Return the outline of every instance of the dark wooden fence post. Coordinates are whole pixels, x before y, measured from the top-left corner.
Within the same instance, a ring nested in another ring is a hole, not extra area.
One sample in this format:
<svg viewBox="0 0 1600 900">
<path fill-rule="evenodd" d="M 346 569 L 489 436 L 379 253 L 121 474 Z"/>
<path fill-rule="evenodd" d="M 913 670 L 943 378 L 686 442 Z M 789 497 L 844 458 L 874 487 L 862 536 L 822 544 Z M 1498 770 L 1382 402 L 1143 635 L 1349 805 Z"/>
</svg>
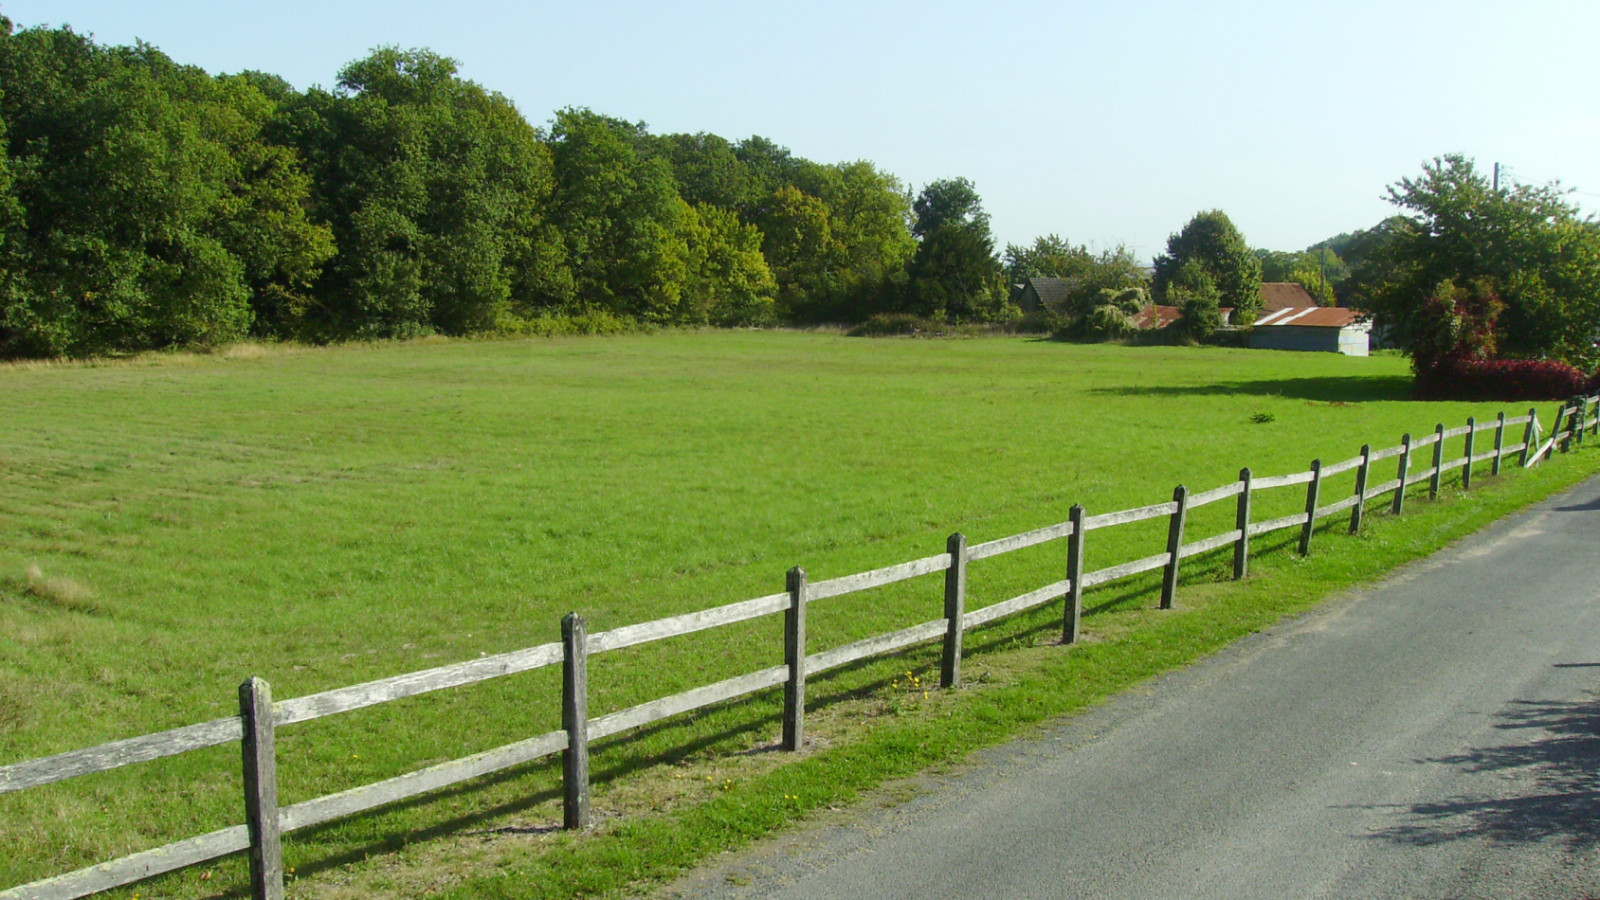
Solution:
<svg viewBox="0 0 1600 900">
<path fill-rule="evenodd" d="M 790 605 L 785 618 L 785 656 L 790 675 L 785 685 L 782 744 L 784 751 L 799 751 L 804 738 L 805 690 L 807 574 L 803 568 L 796 566 L 787 573 L 787 589 L 790 596 Z"/>
<path fill-rule="evenodd" d="M 1444 426 L 1441 422 L 1436 427 L 1433 457 L 1433 471 L 1430 481 L 1430 500 L 1436 499 L 1439 492 L 1441 483 L 1444 448 Z"/>
<path fill-rule="evenodd" d="M 966 588 L 967 552 L 967 542 L 964 534 L 957 532 L 947 539 L 947 551 L 951 558 L 950 566 L 945 573 L 944 613 L 947 621 L 947 629 L 944 640 L 941 674 L 941 683 L 944 688 L 951 688 L 960 685 L 963 647 L 963 624 Z"/>
<path fill-rule="evenodd" d="M 1494 455 L 1490 475 L 1497 476 L 1501 474 L 1505 430 L 1506 430 L 1506 413 L 1502 410 L 1498 415 L 1494 443 Z"/>
<path fill-rule="evenodd" d="M 1463 466 L 1462 485 L 1463 491 L 1470 490 L 1472 467 L 1472 459 L 1475 447 L 1476 422 L 1475 417 L 1468 417 L 1467 424 L 1468 430 L 1465 436 L 1465 462 Z"/>
<path fill-rule="evenodd" d="M 1251 515 L 1252 471 L 1246 466 L 1240 472 L 1242 487 L 1237 506 L 1236 529 L 1241 533 L 1234 549 L 1234 580 L 1240 580 L 1247 575 L 1250 541 L 1249 530 Z"/>
<path fill-rule="evenodd" d="M 275 724 L 269 682 L 253 677 L 239 687 L 240 712 L 243 724 L 242 758 L 246 822 L 250 840 L 249 860 L 252 897 L 256 900 L 280 900 L 284 897 L 283 868 L 277 789 L 275 747 Z"/>
<path fill-rule="evenodd" d="M 1526 468 L 1529 463 L 1530 455 L 1535 449 L 1533 445 L 1536 439 L 1537 423 L 1537 408 L 1530 408 L 1528 412 L 1528 421 L 1526 425 L 1520 461 L 1521 467 Z"/>
<path fill-rule="evenodd" d="M 1398 476 L 1399 484 L 1396 491 L 1392 506 L 1392 515 L 1398 515 L 1402 514 L 1406 488 L 1406 481 L 1409 469 L 1412 439 L 1410 433 L 1405 433 L 1402 439 L 1402 452 L 1399 457 Z"/>
<path fill-rule="evenodd" d="M 588 827 L 590 804 L 588 722 L 586 620 L 574 612 L 562 618 L 562 635 L 564 652 L 562 722 L 569 743 L 563 755 L 564 805 L 564 829 L 579 829 Z"/>
<path fill-rule="evenodd" d="M 1352 511 L 1349 529 L 1349 533 L 1353 535 L 1358 533 L 1364 516 L 1367 489 L 1371 464 L 1371 450 L 1370 443 L 1362 446 L 1360 453 L 1361 463 L 1357 471 L 1355 490 L 1356 501 Z"/>
<path fill-rule="evenodd" d="M 1316 522 L 1322 476 L 1322 464 L 1320 459 L 1314 459 L 1311 464 L 1312 479 L 1308 485 L 1305 507 L 1307 519 L 1303 526 L 1299 547 L 1299 555 L 1304 556 L 1308 555 Z"/>
<path fill-rule="evenodd" d="M 1071 644 L 1079 641 L 1082 609 L 1085 534 L 1084 525 L 1085 511 L 1083 506 L 1076 504 L 1070 509 L 1069 518 L 1072 528 L 1068 545 L 1068 577 L 1070 581 L 1069 591 L 1064 603 L 1063 630 L 1062 643 Z"/>
<path fill-rule="evenodd" d="M 1576 408 L 1575 429 L 1575 443 L 1581 447 L 1586 429 L 1586 422 L 1588 402 L 1587 398 L 1581 396 L 1574 401 Z"/>
<path fill-rule="evenodd" d="M 1160 608 L 1169 610 L 1173 607 L 1179 571 L 1180 554 L 1187 512 L 1188 492 L 1185 486 L 1180 485 L 1175 488 L 1173 499 L 1178 505 L 1170 520 L 1167 547 L 1169 558 L 1164 574 Z"/>
<path fill-rule="evenodd" d="M 1570 438 L 1563 440 L 1561 436 L 1562 432 L 1563 422 L 1568 416 L 1569 410 L 1568 405 L 1564 404 L 1559 410 L 1551 432 L 1551 437 L 1559 451 L 1564 453 L 1569 450 Z"/>
</svg>

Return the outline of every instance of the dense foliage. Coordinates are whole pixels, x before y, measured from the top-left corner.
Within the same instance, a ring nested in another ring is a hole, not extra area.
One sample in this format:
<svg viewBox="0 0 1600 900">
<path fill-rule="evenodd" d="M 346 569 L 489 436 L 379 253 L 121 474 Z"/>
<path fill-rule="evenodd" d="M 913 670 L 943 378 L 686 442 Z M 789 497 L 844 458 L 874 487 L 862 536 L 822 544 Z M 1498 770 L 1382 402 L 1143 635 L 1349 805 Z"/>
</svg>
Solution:
<svg viewBox="0 0 1600 900">
<path fill-rule="evenodd" d="M 9 23 L 0 23 L 0 118 L 7 144 L 0 184 L 0 355 L 84 355 L 114 350 L 224 341 L 244 336 L 260 314 L 303 303 L 321 267 L 334 253 L 329 228 L 308 215 L 313 186 L 291 149 L 271 141 L 266 134 L 279 112 L 277 102 L 253 76 L 212 77 L 198 68 L 179 66 L 149 46 L 103 48 L 67 30 L 29 30 L 12 35 Z"/>
<path fill-rule="evenodd" d="M 1445 156 L 1428 163 L 1419 178 L 1406 178 L 1389 188 L 1390 200 L 1405 214 L 1386 223 L 1386 232 L 1369 270 L 1368 301 L 1407 344 L 1416 341 L 1431 324 L 1429 305 L 1441 283 L 1476 284 L 1493 293 L 1502 308 L 1493 327 L 1498 355 L 1520 358 L 1553 358 L 1591 369 L 1600 359 L 1595 342 L 1600 333 L 1600 231 L 1580 216 L 1559 185 L 1494 187 L 1462 156 Z"/>
<path fill-rule="evenodd" d="M 1220 305 L 1234 308 L 1234 322 L 1248 325 L 1261 305 L 1261 263 L 1227 215 L 1220 210 L 1198 212 L 1181 231 L 1171 236 L 1165 253 L 1154 260 L 1153 283 L 1157 296 L 1165 298 L 1169 305 L 1184 305 L 1169 295 L 1169 285 L 1184 283 L 1178 276 L 1191 264 L 1199 267 L 1215 287 Z"/>
<path fill-rule="evenodd" d="M 1145 288 L 1149 279 L 1144 267 L 1127 247 L 1119 245 L 1095 253 L 1084 245 L 1074 245 L 1055 234 L 1037 237 L 1031 246 L 1008 245 L 1003 255 L 1008 281 L 1016 285 L 1028 278 L 1042 276 L 1060 278 L 1068 283 L 1067 293 L 1057 313 L 1070 318 L 1086 317 L 1106 302 L 1103 296 L 1106 290 L 1118 295 L 1127 290 Z M 1149 302 L 1148 296 L 1140 296 L 1138 306 Z"/>
<path fill-rule="evenodd" d="M 1008 312 L 992 240 L 974 187 L 963 178 L 933 183 L 913 218 L 911 190 L 867 161 L 828 165 L 801 159 L 761 136 L 734 144 L 712 134 L 653 136 L 646 127 L 575 108 L 558 111 L 546 128 L 535 127 L 504 97 L 459 77 L 454 61 L 426 51 L 382 48 L 342 69 L 334 89 L 299 91 L 261 72 L 219 77 L 174 62 L 150 46 L 103 47 L 67 28 L 14 30 L 0 22 L 0 356 L 78 356 L 226 342 L 249 336 L 317 341 L 481 332 L 548 333 L 625 323 L 751 325 L 782 319 L 859 321 L 884 310 L 916 310 L 953 320 L 989 319 Z"/>
</svg>

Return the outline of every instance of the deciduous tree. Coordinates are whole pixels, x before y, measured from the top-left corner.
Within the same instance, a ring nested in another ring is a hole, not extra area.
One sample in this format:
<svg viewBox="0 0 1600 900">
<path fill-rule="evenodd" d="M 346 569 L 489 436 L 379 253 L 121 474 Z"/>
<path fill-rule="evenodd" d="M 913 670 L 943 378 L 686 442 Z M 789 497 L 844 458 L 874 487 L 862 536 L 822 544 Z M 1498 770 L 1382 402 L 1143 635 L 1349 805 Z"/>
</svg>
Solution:
<svg viewBox="0 0 1600 900">
<path fill-rule="evenodd" d="M 1372 288 L 1372 304 L 1408 339 L 1417 335 L 1420 311 L 1440 283 L 1479 283 L 1505 306 L 1496 326 L 1499 352 L 1510 357 L 1555 357 L 1588 369 L 1600 361 L 1594 343 L 1600 332 L 1600 232 L 1577 212 L 1558 183 L 1540 186 L 1514 185 L 1496 190 L 1466 157 L 1451 154 L 1431 160 L 1418 178 L 1404 178 L 1389 188 L 1389 199 L 1405 213 L 1381 251 L 1384 279 Z"/>
<path fill-rule="evenodd" d="M 1154 288 L 1158 296 L 1165 297 L 1176 275 L 1190 262 L 1194 262 L 1210 277 L 1218 293 L 1221 305 L 1235 307 L 1235 320 L 1243 324 L 1251 320 L 1260 306 L 1261 264 L 1231 220 L 1220 209 L 1200 212 L 1179 232 L 1170 236 L 1166 252 L 1154 260 Z"/>
</svg>

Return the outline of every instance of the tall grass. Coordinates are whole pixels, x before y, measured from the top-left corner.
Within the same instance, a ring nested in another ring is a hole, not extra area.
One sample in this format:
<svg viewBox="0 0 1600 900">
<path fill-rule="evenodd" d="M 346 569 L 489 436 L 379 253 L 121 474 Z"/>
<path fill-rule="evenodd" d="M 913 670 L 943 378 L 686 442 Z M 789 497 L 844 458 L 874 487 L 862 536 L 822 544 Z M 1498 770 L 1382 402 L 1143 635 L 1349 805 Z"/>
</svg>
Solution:
<svg viewBox="0 0 1600 900">
<path fill-rule="evenodd" d="M 560 615 L 576 609 L 598 630 L 776 592 L 792 564 L 822 579 L 939 552 L 951 530 L 980 542 L 1064 519 L 1075 501 L 1093 513 L 1168 500 L 1176 483 L 1200 490 L 1232 481 L 1246 464 L 1260 475 L 1302 470 L 1313 456 L 1332 461 L 1500 407 L 1412 401 L 1404 360 L 1218 349 L 1073 346 L 1020 338 L 955 341 L 862 340 L 832 335 L 752 332 L 351 346 L 311 352 L 252 352 L 104 365 L 0 368 L 0 713 L 0 764 L 231 714 L 238 682 L 259 674 L 282 698 L 558 639 Z M 15 884 L 240 821 L 236 749 L 223 747 L 0 798 L 0 848 L 0 885 Z M 559 688 L 552 672 L 538 672 L 287 728 L 278 737 L 285 804 L 557 728 Z M 556 781 L 550 765 L 534 766 L 289 839 L 300 891 L 337 896 L 342 864 L 479 833 L 527 833 L 550 825 Z M 662 775 L 766 746 L 776 731 L 775 696 L 601 745 L 596 760 L 599 805 L 676 807 L 705 798 Z M 593 663 L 592 714 L 778 662 L 779 622 L 768 620 L 602 656 Z M 936 579 L 818 603 L 808 616 L 812 651 L 938 616 Z M 925 702 L 897 672 L 928 663 L 918 654 L 853 669 L 812 689 L 824 739 L 847 742 L 860 722 L 884 714 L 885 688 L 896 704 Z M 1063 548 L 1048 546 L 973 565 L 972 609 L 1061 577 Z M 1090 596 L 1092 640 L 1136 629 L 1150 595 L 1116 588 Z M 1089 568 L 1161 551 L 1164 522 L 1094 533 Z M 200 897 L 238 889 L 238 861 L 162 880 L 161 892 Z M 1024 620 L 973 640 L 973 647 L 1032 646 L 1043 626 Z M 1289 490 L 1264 498 L 1258 518 L 1295 512 L 1304 498 Z M 1198 560 L 1185 569 L 1190 584 L 1222 578 L 1222 562 Z M 1202 509 L 1188 530 L 1196 538 L 1228 527 Z M 648 800 L 628 793 L 649 781 Z"/>
</svg>

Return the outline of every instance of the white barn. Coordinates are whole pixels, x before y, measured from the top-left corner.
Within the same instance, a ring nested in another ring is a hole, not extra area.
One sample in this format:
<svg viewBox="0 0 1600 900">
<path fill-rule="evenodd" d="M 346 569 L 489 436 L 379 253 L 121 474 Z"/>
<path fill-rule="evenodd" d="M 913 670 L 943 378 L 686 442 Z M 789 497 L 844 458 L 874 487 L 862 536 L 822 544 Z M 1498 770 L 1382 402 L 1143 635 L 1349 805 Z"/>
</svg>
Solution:
<svg viewBox="0 0 1600 900">
<path fill-rule="evenodd" d="M 1250 348 L 1307 351 L 1335 352 L 1353 356 L 1369 356 L 1371 324 L 1370 313 L 1346 308 L 1309 306 L 1305 307 L 1287 307 L 1263 313 L 1256 321 L 1250 339 Z"/>
</svg>

